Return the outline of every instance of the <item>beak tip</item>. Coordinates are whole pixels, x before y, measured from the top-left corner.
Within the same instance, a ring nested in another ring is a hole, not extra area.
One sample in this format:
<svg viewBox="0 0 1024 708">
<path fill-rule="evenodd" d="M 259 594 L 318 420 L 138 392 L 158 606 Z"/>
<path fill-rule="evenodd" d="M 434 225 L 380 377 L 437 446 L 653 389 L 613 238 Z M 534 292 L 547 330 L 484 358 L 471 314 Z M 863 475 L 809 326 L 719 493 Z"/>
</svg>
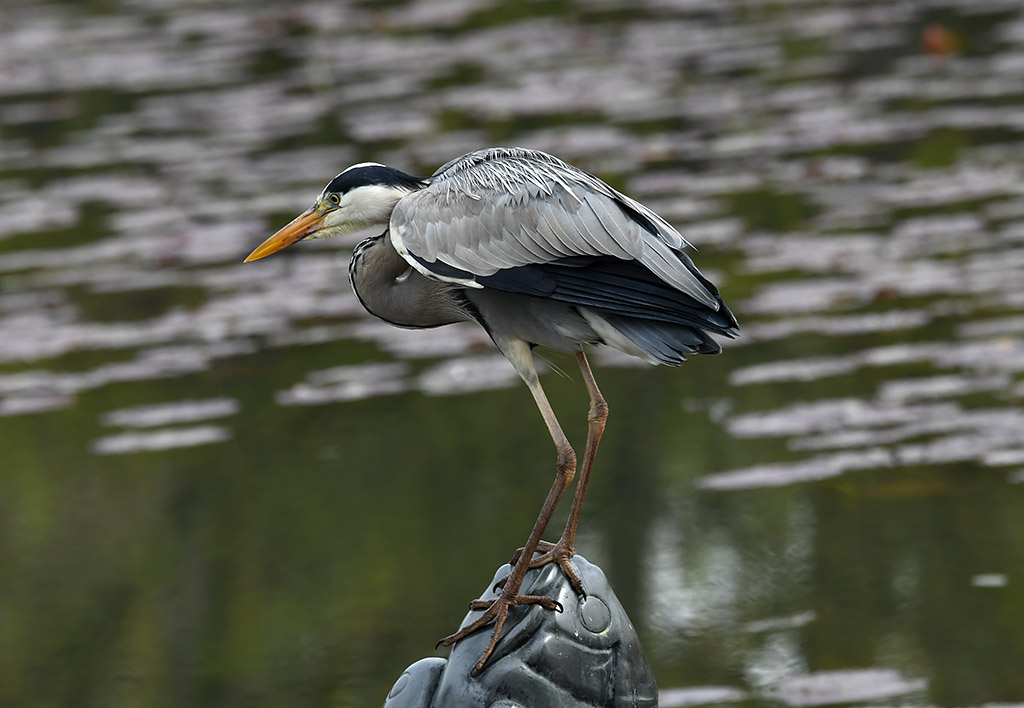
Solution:
<svg viewBox="0 0 1024 708">
<path fill-rule="evenodd" d="M 243 260 L 243 264 L 261 259 L 287 247 L 292 244 L 310 235 L 320 228 L 323 217 L 315 206 L 295 219 L 261 244 Z"/>
</svg>

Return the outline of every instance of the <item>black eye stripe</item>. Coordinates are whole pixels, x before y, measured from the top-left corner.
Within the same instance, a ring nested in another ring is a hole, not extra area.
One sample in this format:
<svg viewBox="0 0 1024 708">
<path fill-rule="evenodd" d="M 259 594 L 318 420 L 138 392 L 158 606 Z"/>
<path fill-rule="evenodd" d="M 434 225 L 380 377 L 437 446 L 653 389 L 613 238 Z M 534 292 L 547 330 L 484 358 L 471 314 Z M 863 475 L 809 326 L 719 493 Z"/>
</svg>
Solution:
<svg viewBox="0 0 1024 708">
<path fill-rule="evenodd" d="M 325 190 L 329 192 L 343 194 L 361 186 L 376 185 L 400 187 L 408 189 L 416 189 L 423 186 L 423 180 L 386 166 L 371 165 L 362 167 L 352 168 L 340 174 L 329 183 Z"/>
</svg>

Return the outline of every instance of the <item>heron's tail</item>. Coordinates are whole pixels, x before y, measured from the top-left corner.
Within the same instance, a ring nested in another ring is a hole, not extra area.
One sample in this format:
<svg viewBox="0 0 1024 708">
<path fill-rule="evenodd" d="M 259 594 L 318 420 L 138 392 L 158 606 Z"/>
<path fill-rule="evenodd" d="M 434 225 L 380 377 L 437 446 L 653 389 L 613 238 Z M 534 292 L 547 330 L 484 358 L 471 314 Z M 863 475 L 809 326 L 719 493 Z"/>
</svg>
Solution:
<svg viewBox="0 0 1024 708">
<path fill-rule="evenodd" d="M 602 319 L 638 351 L 627 353 L 638 353 L 644 358 L 659 364 L 677 366 L 683 363 L 689 354 L 719 354 L 722 350 L 720 344 L 705 331 L 684 325 L 603 314 Z M 613 346 L 622 349 L 621 342 L 608 341 Z"/>
</svg>

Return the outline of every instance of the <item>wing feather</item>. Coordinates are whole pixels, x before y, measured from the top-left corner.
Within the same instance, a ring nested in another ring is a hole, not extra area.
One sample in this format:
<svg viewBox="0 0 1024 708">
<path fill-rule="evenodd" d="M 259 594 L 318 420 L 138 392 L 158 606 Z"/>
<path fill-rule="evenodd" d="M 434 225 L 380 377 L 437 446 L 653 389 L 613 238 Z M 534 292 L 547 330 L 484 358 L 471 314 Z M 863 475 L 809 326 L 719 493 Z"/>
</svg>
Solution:
<svg viewBox="0 0 1024 708">
<path fill-rule="evenodd" d="M 626 245 L 630 242 L 630 227 L 637 228 L 631 224 L 623 224 L 621 219 L 616 218 L 616 213 L 612 211 L 612 205 L 603 199 L 588 199 L 587 204 L 592 210 L 604 229 L 625 254 Z"/>
<path fill-rule="evenodd" d="M 577 232 L 565 218 L 564 209 L 546 201 L 536 204 L 537 211 L 543 224 L 541 235 L 551 246 L 551 252 L 558 257 L 564 257 L 572 255 L 593 255 L 592 250 L 585 242 L 580 242 Z"/>
<path fill-rule="evenodd" d="M 646 207 L 616 191 L 597 178 L 545 153 L 517 148 L 490 148 L 465 155 L 441 167 L 428 181 L 427 187 L 400 200 L 391 215 L 390 234 L 397 251 L 414 267 L 427 276 L 480 288 L 480 280 L 502 270 L 579 256 L 607 256 L 640 262 L 660 279 L 715 311 L 720 305 L 682 249 L 689 245 L 670 224 Z M 465 277 L 451 275 L 465 271 Z"/>
</svg>

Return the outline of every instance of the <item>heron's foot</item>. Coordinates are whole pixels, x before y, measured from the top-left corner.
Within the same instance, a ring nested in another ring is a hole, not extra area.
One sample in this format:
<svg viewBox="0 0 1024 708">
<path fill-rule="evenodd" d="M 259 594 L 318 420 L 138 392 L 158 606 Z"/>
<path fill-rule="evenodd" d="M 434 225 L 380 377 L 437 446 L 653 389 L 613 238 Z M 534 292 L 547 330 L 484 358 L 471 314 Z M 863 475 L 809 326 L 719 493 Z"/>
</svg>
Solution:
<svg viewBox="0 0 1024 708">
<path fill-rule="evenodd" d="M 557 563 L 569 581 L 575 592 L 582 597 L 586 595 L 579 575 L 569 560 L 576 552 L 563 536 L 556 544 L 541 540 L 538 544 L 537 550 L 541 552 L 541 555 L 534 557 L 528 565 L 528 569 L 535 569 L 551 563 Z M 510 562 L 514 567 L 523 553 L 524 548 L 517 549 Z M 507 577 L 498 582 L 495 586 L 497 588 L 502 587 Z"/>
<path fill-rule="evenodd" d="M 549 552 L 553 550 L 556 544 L 543 540 L 539 540 L 536 552 L 540 552 L 545 555 Z M 512 557 L 508 562 L 513 567 L 517 564 L 526 548 L 523 547 L 517 548 Z M 538 567 L 550 561 L 547 561 L 536 566 L 532 561 L 528 567 L 531 569 Z"/>
<path fill-rule="evenodd" d="M 493 620 L 494 624 L 490 640 L 483 654 L 474 667 L 475 671 L 480 672 L 493 652 L 501 635 L 511 607 L 523 605 L 540 605 L 548 609 L 563 611 L 562 604 L 547 596 L 518 594 L 517 590 L 508 592 L 503 588 L 501 594 L 493 600 L 475 600 L 470 603 L 469 608 L 475 611 L 484 610 L 484 614 L 468 625 L 439 641 L 438 646 L 450 646 L 456 642 L 484 628 Z"/>
</svg>

